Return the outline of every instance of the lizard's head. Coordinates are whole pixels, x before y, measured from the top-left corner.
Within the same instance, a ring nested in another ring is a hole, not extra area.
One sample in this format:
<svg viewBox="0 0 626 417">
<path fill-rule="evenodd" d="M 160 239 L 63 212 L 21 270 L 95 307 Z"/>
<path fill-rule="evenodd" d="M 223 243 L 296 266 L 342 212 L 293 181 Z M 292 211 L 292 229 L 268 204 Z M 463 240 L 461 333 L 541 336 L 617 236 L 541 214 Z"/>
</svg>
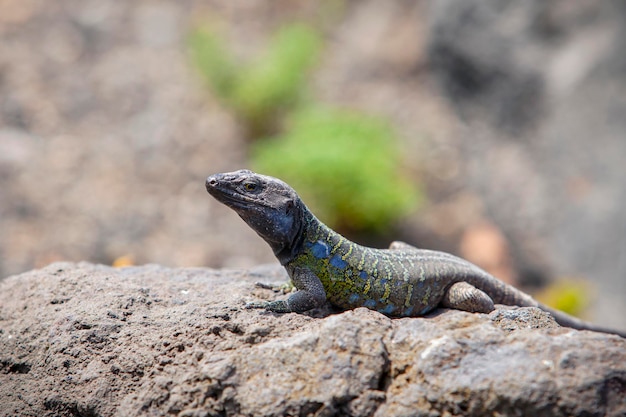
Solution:
<svg viewBox="0 0 626 417">
<path fill-rule="evenodd" d="M 275 254 L 292 247 L 302 226 L 302 214 L 305 209 L 303 204 L 295 191 L 286 183 L 273 177 L 257 174 L 248 170 L 240 170 L 235 172 L 214 174 L 206 178 L 206 188 L 209 194 L 233 210 L 274 249 Z"/>
</svg>

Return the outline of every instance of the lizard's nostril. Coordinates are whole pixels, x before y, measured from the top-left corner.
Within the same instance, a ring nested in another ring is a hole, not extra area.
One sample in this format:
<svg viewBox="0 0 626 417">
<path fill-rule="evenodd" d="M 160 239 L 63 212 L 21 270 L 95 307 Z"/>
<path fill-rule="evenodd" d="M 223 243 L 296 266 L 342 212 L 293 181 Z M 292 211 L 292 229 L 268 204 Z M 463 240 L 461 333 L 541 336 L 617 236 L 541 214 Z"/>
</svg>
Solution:
<svg viewBox="0 0 626 417">
<path fill-rule="evenodd" d="M 218 185 L 218 183 L 217 179 L 211 176 L 207 178 L 205 184 L 207 188 L 214 187 Z"/>
</svg>

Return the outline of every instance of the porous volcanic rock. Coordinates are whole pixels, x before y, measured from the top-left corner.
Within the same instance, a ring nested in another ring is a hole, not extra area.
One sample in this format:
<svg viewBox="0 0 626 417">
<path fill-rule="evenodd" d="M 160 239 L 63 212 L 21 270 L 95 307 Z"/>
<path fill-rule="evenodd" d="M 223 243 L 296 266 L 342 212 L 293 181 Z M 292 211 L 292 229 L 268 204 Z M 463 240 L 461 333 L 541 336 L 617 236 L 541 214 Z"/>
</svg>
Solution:
<svg viewBox="0 0 626 417">
<path fill-rule="evenodd" d="M 424 318 L 391 319 L 364 308 L 343 312 L 322 309 L 310 314 L 276 314 L 242 308 L 246 301 L 277 296 L 271 291 L 255 288 L 254 281 L 280 282 L 285 274 L 277 265 L 244 270 L 220 270 L 197 268 L 170 269 L 155 265 L 119 268 L 83 263 L 55 263 L 45 268 L 10 277 L 0 284 L 0 416 L 262 416 L 481 416 L 486 415 L 583 416 L 626 415 L 626 340 L 617 336 L 558 327 L 545 313 L 529 308 L 499 310 L 489 316 L 442 309 Z"/>
</svg>

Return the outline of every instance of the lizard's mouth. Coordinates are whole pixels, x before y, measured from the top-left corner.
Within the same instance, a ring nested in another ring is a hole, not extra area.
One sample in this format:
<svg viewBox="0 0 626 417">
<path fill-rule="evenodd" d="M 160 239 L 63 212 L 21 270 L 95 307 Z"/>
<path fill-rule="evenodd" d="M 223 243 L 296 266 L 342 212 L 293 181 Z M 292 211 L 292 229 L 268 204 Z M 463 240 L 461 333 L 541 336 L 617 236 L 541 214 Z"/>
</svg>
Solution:
<svg viewBox="0 0 626 417">
<path fill-rule="evenodd" d="M 249 205 L 252 201 L 247 197 L 240 194 L 226 186 L 228 184 L 221 181 L 215 176 L 211 176 L 207 178 L 205 185 L 208 193 L 220 202 L 231 208 L 243 210 L 249 208 Z"/>
</svg>

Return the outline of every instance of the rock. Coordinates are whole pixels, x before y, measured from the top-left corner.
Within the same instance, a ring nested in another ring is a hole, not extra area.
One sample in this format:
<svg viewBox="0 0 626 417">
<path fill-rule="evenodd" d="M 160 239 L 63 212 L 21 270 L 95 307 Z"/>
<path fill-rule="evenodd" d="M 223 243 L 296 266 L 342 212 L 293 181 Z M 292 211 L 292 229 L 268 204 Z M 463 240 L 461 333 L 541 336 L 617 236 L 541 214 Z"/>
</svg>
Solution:
<svg viewBox="0 0 626 417">
<path fill-rule="evenodd" d="M 254 281 L 278 281 L 285 277 L 279 266 L 240 270 L 219 270 L 196 268 L 170 269 L 155 265 L 119 268 L 88 264 L 55 263 L 45 268 L 10 277 L 0 284 L 0 416 L 145 416 L 150 415 L 209 416 L 226 415 L 309 416 L 480 416 L 485 415 L 614 416 L 626 414 L 626 340 L 617 336 L 562 328 L 537 309 L 507 309 L 484 315 L 442 309 L 424 318 L 391 319 L 364 308 L 339 313 L 323 310 L 310 314 L 276 314 L 241 308 L 246 301 L 276 296 L 271 291 L 255 288 Z"/>
</svg>

